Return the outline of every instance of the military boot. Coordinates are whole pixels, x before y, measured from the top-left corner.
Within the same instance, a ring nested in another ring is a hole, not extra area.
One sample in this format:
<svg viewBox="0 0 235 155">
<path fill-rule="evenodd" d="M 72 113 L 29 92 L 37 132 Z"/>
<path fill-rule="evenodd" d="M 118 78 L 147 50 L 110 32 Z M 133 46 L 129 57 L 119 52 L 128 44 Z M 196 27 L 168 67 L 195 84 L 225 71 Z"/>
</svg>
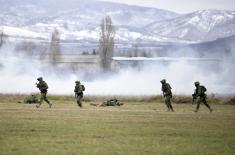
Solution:
<svg viewBox="0 0 235 155">
<path fill-rule="evenodd" d="M 169 108 L 173 113 L 174 111 L 174 110 L 171 104 L 169 104 Z"/>
<path fill-rule="evenodd" d="M 82 104 L 80 103 L 78 103 L 78 105 L 81 109 L 82 108 Z"/>
</svg>

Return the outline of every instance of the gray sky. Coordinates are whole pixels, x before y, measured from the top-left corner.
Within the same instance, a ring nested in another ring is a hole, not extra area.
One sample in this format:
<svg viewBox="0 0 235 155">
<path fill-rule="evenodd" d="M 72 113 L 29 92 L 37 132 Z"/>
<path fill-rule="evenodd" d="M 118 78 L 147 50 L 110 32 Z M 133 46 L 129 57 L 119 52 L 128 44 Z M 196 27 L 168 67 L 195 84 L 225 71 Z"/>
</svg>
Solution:
<svg viewBox="0 0 235 155">
<path fill-rule="evenodd" d="M 172 11 L 180 13 L 186 13 L 195 11 L 199 10 L 210 9 L 231 10 L 235 10 L 235 0 L 100 0 L 103 1 L 107 1 L 123 3 L 135 5 L 145 6 L 152 7 L 169 10 Z"/>
</svg>

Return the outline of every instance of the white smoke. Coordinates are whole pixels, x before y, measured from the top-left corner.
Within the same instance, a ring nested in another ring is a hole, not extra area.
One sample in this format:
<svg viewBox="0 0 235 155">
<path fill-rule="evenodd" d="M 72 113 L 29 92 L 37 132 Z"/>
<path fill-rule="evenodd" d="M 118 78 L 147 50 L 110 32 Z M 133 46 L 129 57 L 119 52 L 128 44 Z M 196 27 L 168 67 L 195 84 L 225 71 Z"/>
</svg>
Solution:
<svg viewBox="0 0 235 155">
<path fill-rule="evenodd" d="M 67 72 L 55 73 L 51 67 L 47 68 L 38 60 L 32 60 L 32 58 L 22 54 L 15 54 L 14 50 L 6 46 L 1 48 L 0 53 L 0 93 L 13 93 L 26 94 L 38 92 L 38 90 L 35 85 L 36 79 L 41 76 L 45 79 L 49 86 L 48 94 L 57 94 L 72 95 L 76 80 L 80 80 L 85 85 L 86 89 L 85 94 L 88 95 L 157 95 L 161 94 L 161 85 L 160 80 L 165 79 L 172 87 L 173 94 L 192 94 L 194 89 L 195 89 L 193 83 L 196 81 L 200 81 L 202 85 L 206 86 L 208 90 L 208 94 L 212 93 L 225 94 L 235 94 L 234 80 L 233 59 L 229 60 L 227 58 L 218 62 L 213 62 L 218 69 L 204 68 L 200 65 L 196 65 L 190 61 L 180 58 L 174 61 L 167 61 L 163 63 L 154 63 L 142 66 L 142 69 L 128 68 L 120 70 L 118 73 L 112 74 L 106 76 L 95 75 L 98 77 L 91 80 L 86 80 L 83 73 L 77 74 Z"/>
<path fill-rule="evenodd" d="M 220 73 L 214 73 L 210 71 L 205 72 L 205 70 L 202 70 L 196 66 L 192 65 L 184 60 L 179 60 L 175 62 L 171 62 L 168 66 L 160 65 L 155 64 L 146 66 L 140 71 L 133 69 L 127 69 L 114 76 L 110 76 L 109 78 L 103 80 L 99 80 L 87 83 L 89 89 L 87 93 L 92 94 L 100 95 L 101 94 L 129 95 L 152 95 L 161 94 L 161 84 L 159 80 L 166 79 L 168 83 L 172 86 L 172 90 L 174 94 L 184 95 L 192 94 L 194 90 L 194 82 L 199 81 L 208 88 L 208 93 L 229 94 L 235 93 L 235 87 L 230 85 L 225 85 L 220 82 Z M 222 78 L 228 78 L 227 76 Z"/>
</svg>

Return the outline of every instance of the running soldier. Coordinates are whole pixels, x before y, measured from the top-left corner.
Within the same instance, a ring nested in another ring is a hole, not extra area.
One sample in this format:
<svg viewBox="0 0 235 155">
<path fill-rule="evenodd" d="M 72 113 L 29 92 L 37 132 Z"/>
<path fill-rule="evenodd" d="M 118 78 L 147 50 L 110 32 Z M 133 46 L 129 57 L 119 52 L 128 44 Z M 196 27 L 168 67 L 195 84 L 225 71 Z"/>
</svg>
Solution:
<svg viewBox="0 0 235 155">
<path fill-rule="evenodd" d="M 196 100 L 198 96 L 199 98 L 197 101 L 197 106 L 195 112 L 199 112 L 198 111 L 200 107 L 201 102 L 203 102 L 206 107 L 210 110 L 211 113 L 213 110 L 207 102 L 206 99 L 207 95 L 204 93 L 208 90 L 203 86 L 199 84 L 201 83 L 198 82 L 197 82 L 194 83 L 196 88 L 193 95 L 192 93 L 192 95 L 195 99 Z"/>
<path fill-rule="evenodd" d="M 76 100 L 77 100 L 77 103 L 79 107 L 82 107 L 82 101 L 83 95 L 83 91 L 85 91 L 85 89 L 84 85 L 81 85 L 80 81 L 75 81 L 76 84 L 75 87 L 74 91 Z"/>
<path fill-rule="evenodd" d="M 164 79 L 160 81 L 162 84 L 162 90 L 166 106 L 167 106 L 169 112 L 170 111 L 174 112 L 174 110 L 171 104 L 172 93 L 171 90 L 172 89 L 170 85 L 169 84 L 168 82 L 167 84 L 165 79 Z"/>
<path fill-rule="evenodd" d="M 39 88 L 39 89 L 41 93 L 41 95 L 40 100 L 38 105 L 35 106 L 37 107 L 38 109 L 41 105 L 43 101 L 43 100 L 47 102 L 49 106 L 50 109 L 52 106 L 52 105 L 49 100 L 48 100 L 46 95 L 47 95 L 48 86 L 46 82 L 44 81 L 42 77 L 40 77 L 37 79 L 39 82 L 40 83 L 36 83 L 36 87 Z"/>
</svg>

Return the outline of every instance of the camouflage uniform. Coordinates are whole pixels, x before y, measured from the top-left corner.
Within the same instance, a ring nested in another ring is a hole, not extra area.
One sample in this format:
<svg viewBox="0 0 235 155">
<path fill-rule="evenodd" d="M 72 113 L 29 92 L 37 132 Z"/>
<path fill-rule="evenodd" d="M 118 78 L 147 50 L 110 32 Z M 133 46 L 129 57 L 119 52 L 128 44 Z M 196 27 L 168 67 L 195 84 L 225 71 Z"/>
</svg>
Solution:
<svg viewBox="0 0 235 155">
<path fill-rule="evenodd" d="M 83 91 L 85 91 L 85 89 L 84 85 L 81 85 L 80 81 L 75 81 L 76 85 L 75 86 L 75 90 L 74 88 L 75 95 L 77 102 L 78 106 L 81 107 L 82 107 L 82 101 L 83 95 Z"/>
<path fill-rule="evenodd" d="M 22 101 L 18 101 L 18 103 L 32 104 L 39 103 L 39 101 L 36 95 L 32 94 L 33 95 L 28 96 Z"/>
<path fill-rule="evenodd" d="M 40 77 L 37 79 L 39 82 L 40 83 L 36 83 L 37 89 L 38 87 L 41 93 L 41 95 L 39 103 L 36 107 L 39 108 L 41 105 L 43 101 L 43 100 L 47 102 L 48 103 L 50 108 L 51 108 L 52 104 L 50 102 L 47 98 L 47 96 L 46 98 L 48 86 L 47 83 L 45 81 L 44 82 L 42 77 Z"/>
<path fill-rule="evenodd" d="M 206 107 L 211 111 L 209 112 L 212 112 L 212 108 L 210 106 L 207 102 L 206 99 L 207 95 L 204 93 L 208 90 L 203 86 L 199 84 L 201 83 L 197 82 L 194 83 L 196 88 L 193 95 L 195 98 L 195 100 L 198 96 L 199 98 L 197 101 L 197 106 L 195 112 L 199 112 L 198 111 L 200 107 L 201 102 L 203 102 Z"/>
<path fill-rule="evenodd" d="M 36 95 L 32 94 L 32 95 L 25 98 L 23 102 L 24 103 L 32 104 L 37 103 L 39 103 L 39 101 Z"/>
<path fill-rule="evenodd" d="M 173 113 L 174 110 L 171 104 L 172 93 L 171 90 L 172 89 L 170 85 L 169 84 L 168 82 L 167 84 L 165 79 L 164 79 L 160 81 L 162 84 L 162 91 L 164 96 L 166 107 L 167 105 L 168 111 L 172 111 Z"/>
<path fill-rule="evenodd" d="M 124 104 L 122 103 L 121 103 L 116 99 L 111 99 L 109 100 L 104 102 L 99 106 L 120 106 Z"/>
</svg>

